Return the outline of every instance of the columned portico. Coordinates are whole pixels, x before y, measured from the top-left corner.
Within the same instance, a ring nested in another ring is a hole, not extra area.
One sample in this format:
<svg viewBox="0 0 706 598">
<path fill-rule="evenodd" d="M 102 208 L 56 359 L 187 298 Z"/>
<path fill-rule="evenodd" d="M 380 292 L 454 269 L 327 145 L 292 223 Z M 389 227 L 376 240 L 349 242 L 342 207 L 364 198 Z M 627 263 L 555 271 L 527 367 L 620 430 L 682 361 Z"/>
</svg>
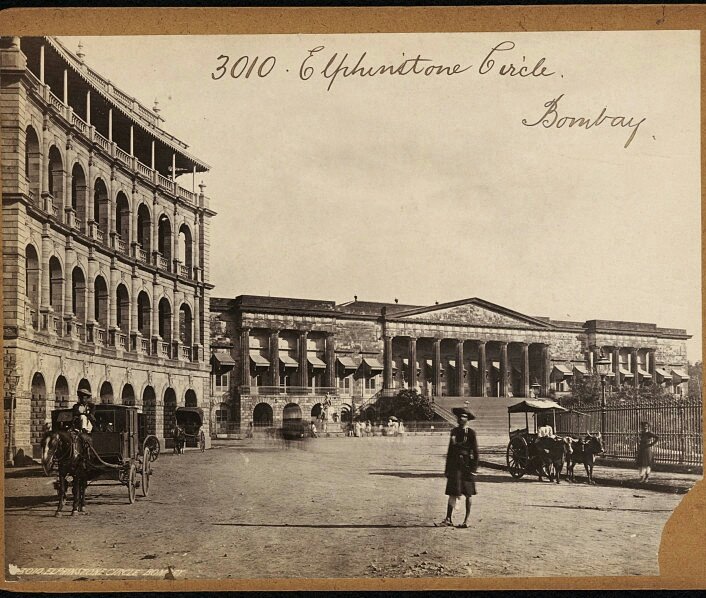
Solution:
<svg viewBox="0 0 706 598">
<path fill-rule="evenodd" d="M 409 351 L 408 374 L 408 386 L 411 390 L 417 388 L 417 337 L 409 337 Z"/>
<path fill-rule="evenodd" d="M 270 330 L 269 341 L 270 373 L 270 385 L 277 389 L 280 385 L 280 374 L 279 351 L 279 330 L 275 329 Z"/>
<path fill-rule="evenodd" d="M 441 379 L 442 375 L 441 366 L 441 348 L 440 350 L 441 341 L 440 337 L 433 339 L 433 383 L 434 387 L 433 390 L 435 395 L 441 395 Z"/>
<path fill-rule="evenodd" d="M 464 373 L 464 351 L 463 349 L 464 339 L 456 339 L 456 358 L 455 362 L 456 366 L 455 370 L 456 372 L 456 394 L 459 396 L 465 396 Z"/>
<path fill-rule="evenodd" d="M 331 332 L 327 332 L 325 340 L 326 370 L 325 371 L 325 384 L 327 387 L 332 388 L 336 386 L 335 377 L 336 373 L 335 364 L 335 335 Z"/>
<path fill-rule="evenodd" d="M 530 386 L 529 371 L 529 348 L 527 343 L 520 343 L 521 351 L 521 359 L 522 369 L 521 373 L 522 377 L 522 392 L 524 397 L 529 397 Z"/>
<path fill-rule="evenodd" d="M 478 384 L 479 386 L 478 391 L 480 397 L 487 397 L 487 373 L 486 350 L 486 341 L 479 341 L 478 346 Z"/>
<path fill-rule="evenodd" d="M 299 340 L 298 347 L 298 356 L 299 386 L 304 387 L 308 387 L 308 368 L 307 335 L 307 331 L 300 331 L 298 339 Z"/>
<path fill-rule="evenodd" d="M 393 388 L 393 367 L 392 344 L 392 336 L 385 334 L 384 339 L 383 364 L 384 368 L 383 375 L 383 387 L 385 390 L 389 390 Z"/>
<path fill-rule="evenodd" d="M 508 343 L 506 342 L 499 343 L 500 351 L 500 381 L 499 396 L 505 397 L 508 396 Z"/>
</svg>

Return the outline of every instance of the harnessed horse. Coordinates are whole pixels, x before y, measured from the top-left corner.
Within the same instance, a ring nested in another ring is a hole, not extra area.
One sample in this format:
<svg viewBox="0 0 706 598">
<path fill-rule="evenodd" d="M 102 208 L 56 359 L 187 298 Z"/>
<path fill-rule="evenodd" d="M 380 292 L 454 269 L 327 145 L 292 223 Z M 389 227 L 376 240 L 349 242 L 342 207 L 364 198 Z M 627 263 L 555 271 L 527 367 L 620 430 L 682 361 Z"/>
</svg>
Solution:
<svg viewBox="0 0 706 598">
<path fill-rule="evenodd" d="M 42 440 L 42 466 L 46 476 L 50 474 L 55 459 L 57 461 L 59 478 L 58 482 L 59 504 L 54 516 L 59 516 L 64 507 L 67 485 L 67 477 L 72 476 L 73 482 L 72 489 L 73 497 L 72 516 L 77 513 L 86 514 L 84 509 L 85 493 L 89 476 L 88 470 L 89 464 L 89 441 L 82 438 L 78 432 L 63 430 L 46 432 Z"/>
<path fill-rule="evenodd" d="M 174 450 L 176 454 L 183 454 L 186 441 L 186 435 L 184 430 L 177 424 L 173 429 L 172 434 L 173 439 L 174 443 Z"/>
</svg>

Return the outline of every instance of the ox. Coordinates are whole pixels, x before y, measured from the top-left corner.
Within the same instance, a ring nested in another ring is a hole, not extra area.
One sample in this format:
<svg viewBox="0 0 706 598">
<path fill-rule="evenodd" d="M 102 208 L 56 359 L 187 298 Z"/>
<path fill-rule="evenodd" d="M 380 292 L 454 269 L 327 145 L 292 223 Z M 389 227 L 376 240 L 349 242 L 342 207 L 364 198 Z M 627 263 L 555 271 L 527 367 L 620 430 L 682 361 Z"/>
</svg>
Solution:
<svg viewBox="0 0 706 598">
<path fill-rule="evenodd" d="M 564 439 L 556 437 L 543 437 L 537 439 L 533 446 L 534 448 L 534 457 L 536 461 L 536 470 L 539 477 L 539 481 L 542 481 L 543 474 L 547 473 L 550 481 L 555 480 L 558 485 L 560 482 L 560 475 L 563 468 L 564 462 L 567 458 L 567 453 L 571 450 L 569 445 Z"/>
<path fill-rule="evenodd" d="M 585 439 L 566 438 L 571 447 L 571 451 L 567 459 L 567 468 L 566 479 L 572 483 L 574 480 L 574 468 L 575 464 L 581 462 L 585 468 L 589 484 L 595 484 L 593 477 L 593 470 L 596 456 L 605 453 L 601 435 L 600 433 L 593 434 L 587 433 Z"/>
</svg>

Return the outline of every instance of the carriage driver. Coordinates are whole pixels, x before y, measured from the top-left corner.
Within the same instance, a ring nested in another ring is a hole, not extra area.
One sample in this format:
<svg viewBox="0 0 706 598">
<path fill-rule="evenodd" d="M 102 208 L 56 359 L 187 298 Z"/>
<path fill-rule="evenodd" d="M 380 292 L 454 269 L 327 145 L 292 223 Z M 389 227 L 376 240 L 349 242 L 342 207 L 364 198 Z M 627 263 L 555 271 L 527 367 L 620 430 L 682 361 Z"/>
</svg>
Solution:
<svg viewBox="0 0 706 598">
<path fill-rule="evenodd" d="M 90 444 L 90 434 L 96 421 L 93 415 L 93 405 L 88 401 L 91 397 L 91 392 L 80 388 L 77 393 L 78 397 L 78 401 L 72 408 L 74 416 L 74 428 L 79 434 L 85 444 Z"/>
</svg>

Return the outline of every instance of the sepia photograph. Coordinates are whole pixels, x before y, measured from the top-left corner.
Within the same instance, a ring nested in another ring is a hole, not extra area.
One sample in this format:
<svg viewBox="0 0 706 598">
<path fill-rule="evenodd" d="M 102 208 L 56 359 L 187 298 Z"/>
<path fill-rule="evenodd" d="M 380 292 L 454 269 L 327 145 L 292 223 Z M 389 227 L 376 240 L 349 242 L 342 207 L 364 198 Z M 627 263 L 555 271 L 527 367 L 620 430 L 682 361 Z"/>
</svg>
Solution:
<svg viewBox="0 0 706 598">
<path fill-rule="evenodd" d="M 201 35 L 0 36 L 0 112 L 2 191 L 4 442 L 4 574 L 6 582 L 307 579 L 450 579 L 659 576 L 662 530 L 703 474 L 701 235 L 701 43 L 699 30 Z"/>
</svg>

